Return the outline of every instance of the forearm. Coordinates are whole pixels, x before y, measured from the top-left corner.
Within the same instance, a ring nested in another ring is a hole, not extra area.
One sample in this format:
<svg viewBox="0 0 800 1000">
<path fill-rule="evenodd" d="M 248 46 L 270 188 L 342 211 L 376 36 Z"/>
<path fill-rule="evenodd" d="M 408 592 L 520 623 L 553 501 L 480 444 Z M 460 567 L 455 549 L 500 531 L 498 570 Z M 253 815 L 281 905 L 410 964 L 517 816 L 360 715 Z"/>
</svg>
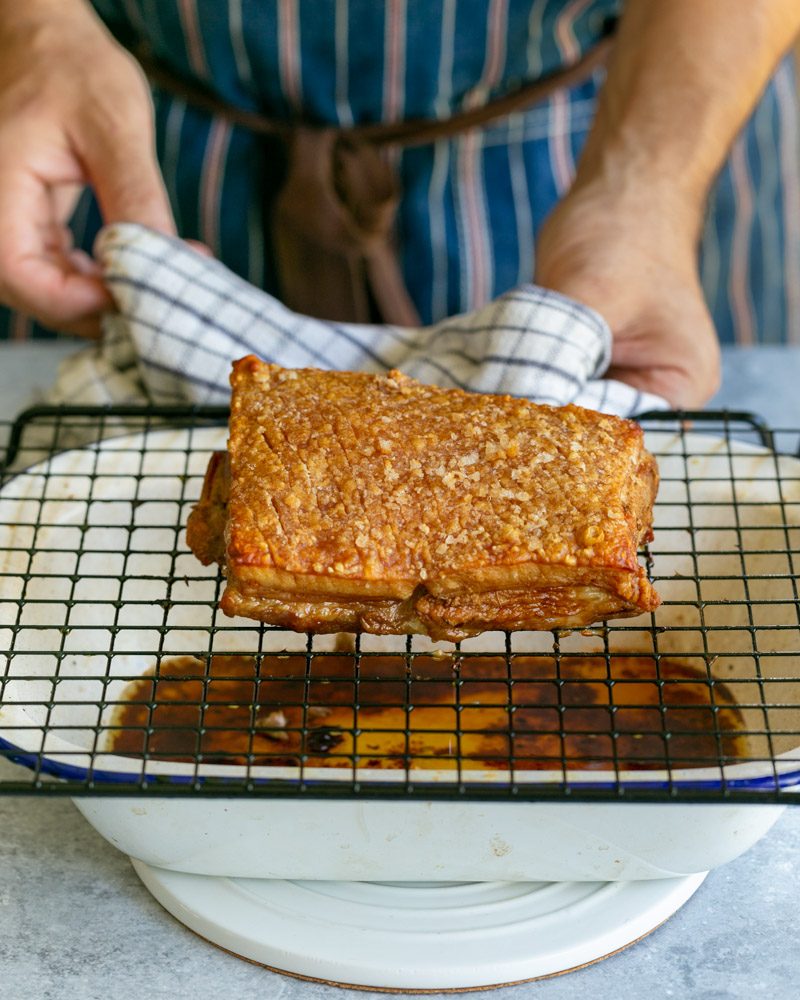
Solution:
<svg viewBox="0 0 800 1000">
<path fill-rule="evenodd" d="M 632 196 L 656 192 L 683 205 L 700 220 L 707 192 L 740 127 L 749 115 L 775 67 L 800 30 L 800 2 L 794 0 L 627 0 L 594 126 L 579 165 L 576 188 L 597 181 L 610 183 L 619 192 L 630 191 Z"/>
</svg>

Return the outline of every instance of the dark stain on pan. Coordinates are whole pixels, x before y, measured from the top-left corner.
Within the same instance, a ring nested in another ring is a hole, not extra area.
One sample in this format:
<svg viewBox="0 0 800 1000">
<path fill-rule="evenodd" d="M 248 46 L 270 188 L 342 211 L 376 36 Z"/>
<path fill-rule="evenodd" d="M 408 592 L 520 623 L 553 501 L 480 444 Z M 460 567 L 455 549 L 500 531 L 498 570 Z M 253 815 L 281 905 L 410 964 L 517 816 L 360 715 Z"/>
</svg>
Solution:
<svg viewBox="0 0 800 1000">
<path fill-rule="evenodd" d="M 409 673 L 407 659 L 399 655 L 360 656 L 337 653 L 313 655 L 308 666 L 305 655 L 216 655 L 207 663 L 189 656 L 164 659 L 157 670 L 129 684 L 115 713 L 109 749 L 118 753 L 170 760 L 279 766 L 398 768 L 531 770 L 568 769 L 655 769 L 712 765 L 747 755 L 743 716 L 726 686 L 686 663 L 644 656 L 562 657 L 558 671 L 552 658 L 514 655 L 510 673 L 505 658 L 487 655 L 463 657 L 416 655 Z"/>
</svg>

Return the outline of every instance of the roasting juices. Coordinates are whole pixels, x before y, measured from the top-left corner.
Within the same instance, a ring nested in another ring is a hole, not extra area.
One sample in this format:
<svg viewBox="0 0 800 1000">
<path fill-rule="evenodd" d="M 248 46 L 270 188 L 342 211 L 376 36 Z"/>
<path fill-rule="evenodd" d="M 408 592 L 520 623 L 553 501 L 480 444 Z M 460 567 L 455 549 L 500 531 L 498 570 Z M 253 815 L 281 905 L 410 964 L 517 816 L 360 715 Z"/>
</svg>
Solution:
<svg viewBox="0 0 800 1000">
<path fill-rule="evenodd" d="M 658 769 L 717 765 L 747 755 L 743 716 L 725 685 L 681 661 L 647 656 L 563 656 L 557 667 L 553 658 L 530 656 L 428 655 L 316 653 L 253 656 L 222 654 L 207 661 L 184 655 L 163 659 L 155 671 L 129 683 L 112 718 L 108 749 L 116 753 L 168 760 L 221 764 L 388 769 L 577 770 Z"/>
</svg>

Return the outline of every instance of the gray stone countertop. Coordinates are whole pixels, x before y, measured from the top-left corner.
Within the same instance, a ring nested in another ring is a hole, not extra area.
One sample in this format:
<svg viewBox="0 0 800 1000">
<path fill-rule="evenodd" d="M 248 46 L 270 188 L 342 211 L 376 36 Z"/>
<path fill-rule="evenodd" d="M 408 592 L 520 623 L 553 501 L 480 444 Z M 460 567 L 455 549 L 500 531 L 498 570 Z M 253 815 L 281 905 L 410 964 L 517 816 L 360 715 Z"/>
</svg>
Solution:
<svg viewBox="0 0 800 1000">
<path fill-rule="evenodd" d="M 241 961 L 203 942 L 165 913 L 142 886 L 126 859 L 92 830 L 67 799 L 0 798 L 0 995 L 9 1000 L 145 1000 L 265 997 L 290 1000 L 341 1000 L 383 996 L 290 979 Z M 762 997 L 791 1000 L 799 996 L 800 962 L 797 938 L 800 916 L 800 810 L 788 810 L 764 839 L 740 858 L 712 872 L 698 892 L 668 922 L 632 948 L 589 968 L 547 981 L 471 994 L 506 1000 L 534 997 L 550 1000 L 585 997 L 595 1000 L 637 1000 L 642 997 L 714 1000 Z M 755 411 L 775 426 L 800 426 L 800 349 L 758 348 L 725 353 L 724 384 L 715 404 Z M 9 418 L 54 378 L 56 363 L 71 349 L 70 345 L 0 345 L 0 420 Z M 7 774 L 15 766 L 0 761 L 0 773 Z"/>
</svg>

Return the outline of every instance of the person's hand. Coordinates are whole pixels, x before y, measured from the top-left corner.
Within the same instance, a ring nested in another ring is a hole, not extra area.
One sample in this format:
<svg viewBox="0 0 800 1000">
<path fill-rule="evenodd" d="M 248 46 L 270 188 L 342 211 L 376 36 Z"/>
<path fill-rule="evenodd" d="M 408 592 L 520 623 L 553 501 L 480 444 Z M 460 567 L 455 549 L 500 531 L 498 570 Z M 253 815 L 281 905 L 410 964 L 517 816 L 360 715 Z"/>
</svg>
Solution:
<svg viewBox="0 0 800 1000">
<path fill-rule="evenodd" d="M 74 249 L 66 223 L 80 191 L 87 184 L 94 189 L 105 222 L 134 221 L 173 234 L 173 218 L 155 156 L 152 106 L 145 78 L 133 59 L 115 42 L 84 0 L 0 0 L 0 301 L 56 329 L 91 336 L 99 331 L 99 315 L 111 305 L 97 268 L 88 255 Z"/>
<path fill-rule="evenodd" d="M 697 221 L 667 195 L 608 192 L 600 182 L 575 187 L 554 210 L 540 232 L 536 250 L 536 283 L 560 292 L 595 309 L 607 320 L 613 334 L 612 363 L 607 375 L 663 397 L 674 407 L 693 408 L 706 403 L 720 385 L 720 354 L 717 336 L 703 296 L 698 276 L 696 245 Z"/>
</svg>

